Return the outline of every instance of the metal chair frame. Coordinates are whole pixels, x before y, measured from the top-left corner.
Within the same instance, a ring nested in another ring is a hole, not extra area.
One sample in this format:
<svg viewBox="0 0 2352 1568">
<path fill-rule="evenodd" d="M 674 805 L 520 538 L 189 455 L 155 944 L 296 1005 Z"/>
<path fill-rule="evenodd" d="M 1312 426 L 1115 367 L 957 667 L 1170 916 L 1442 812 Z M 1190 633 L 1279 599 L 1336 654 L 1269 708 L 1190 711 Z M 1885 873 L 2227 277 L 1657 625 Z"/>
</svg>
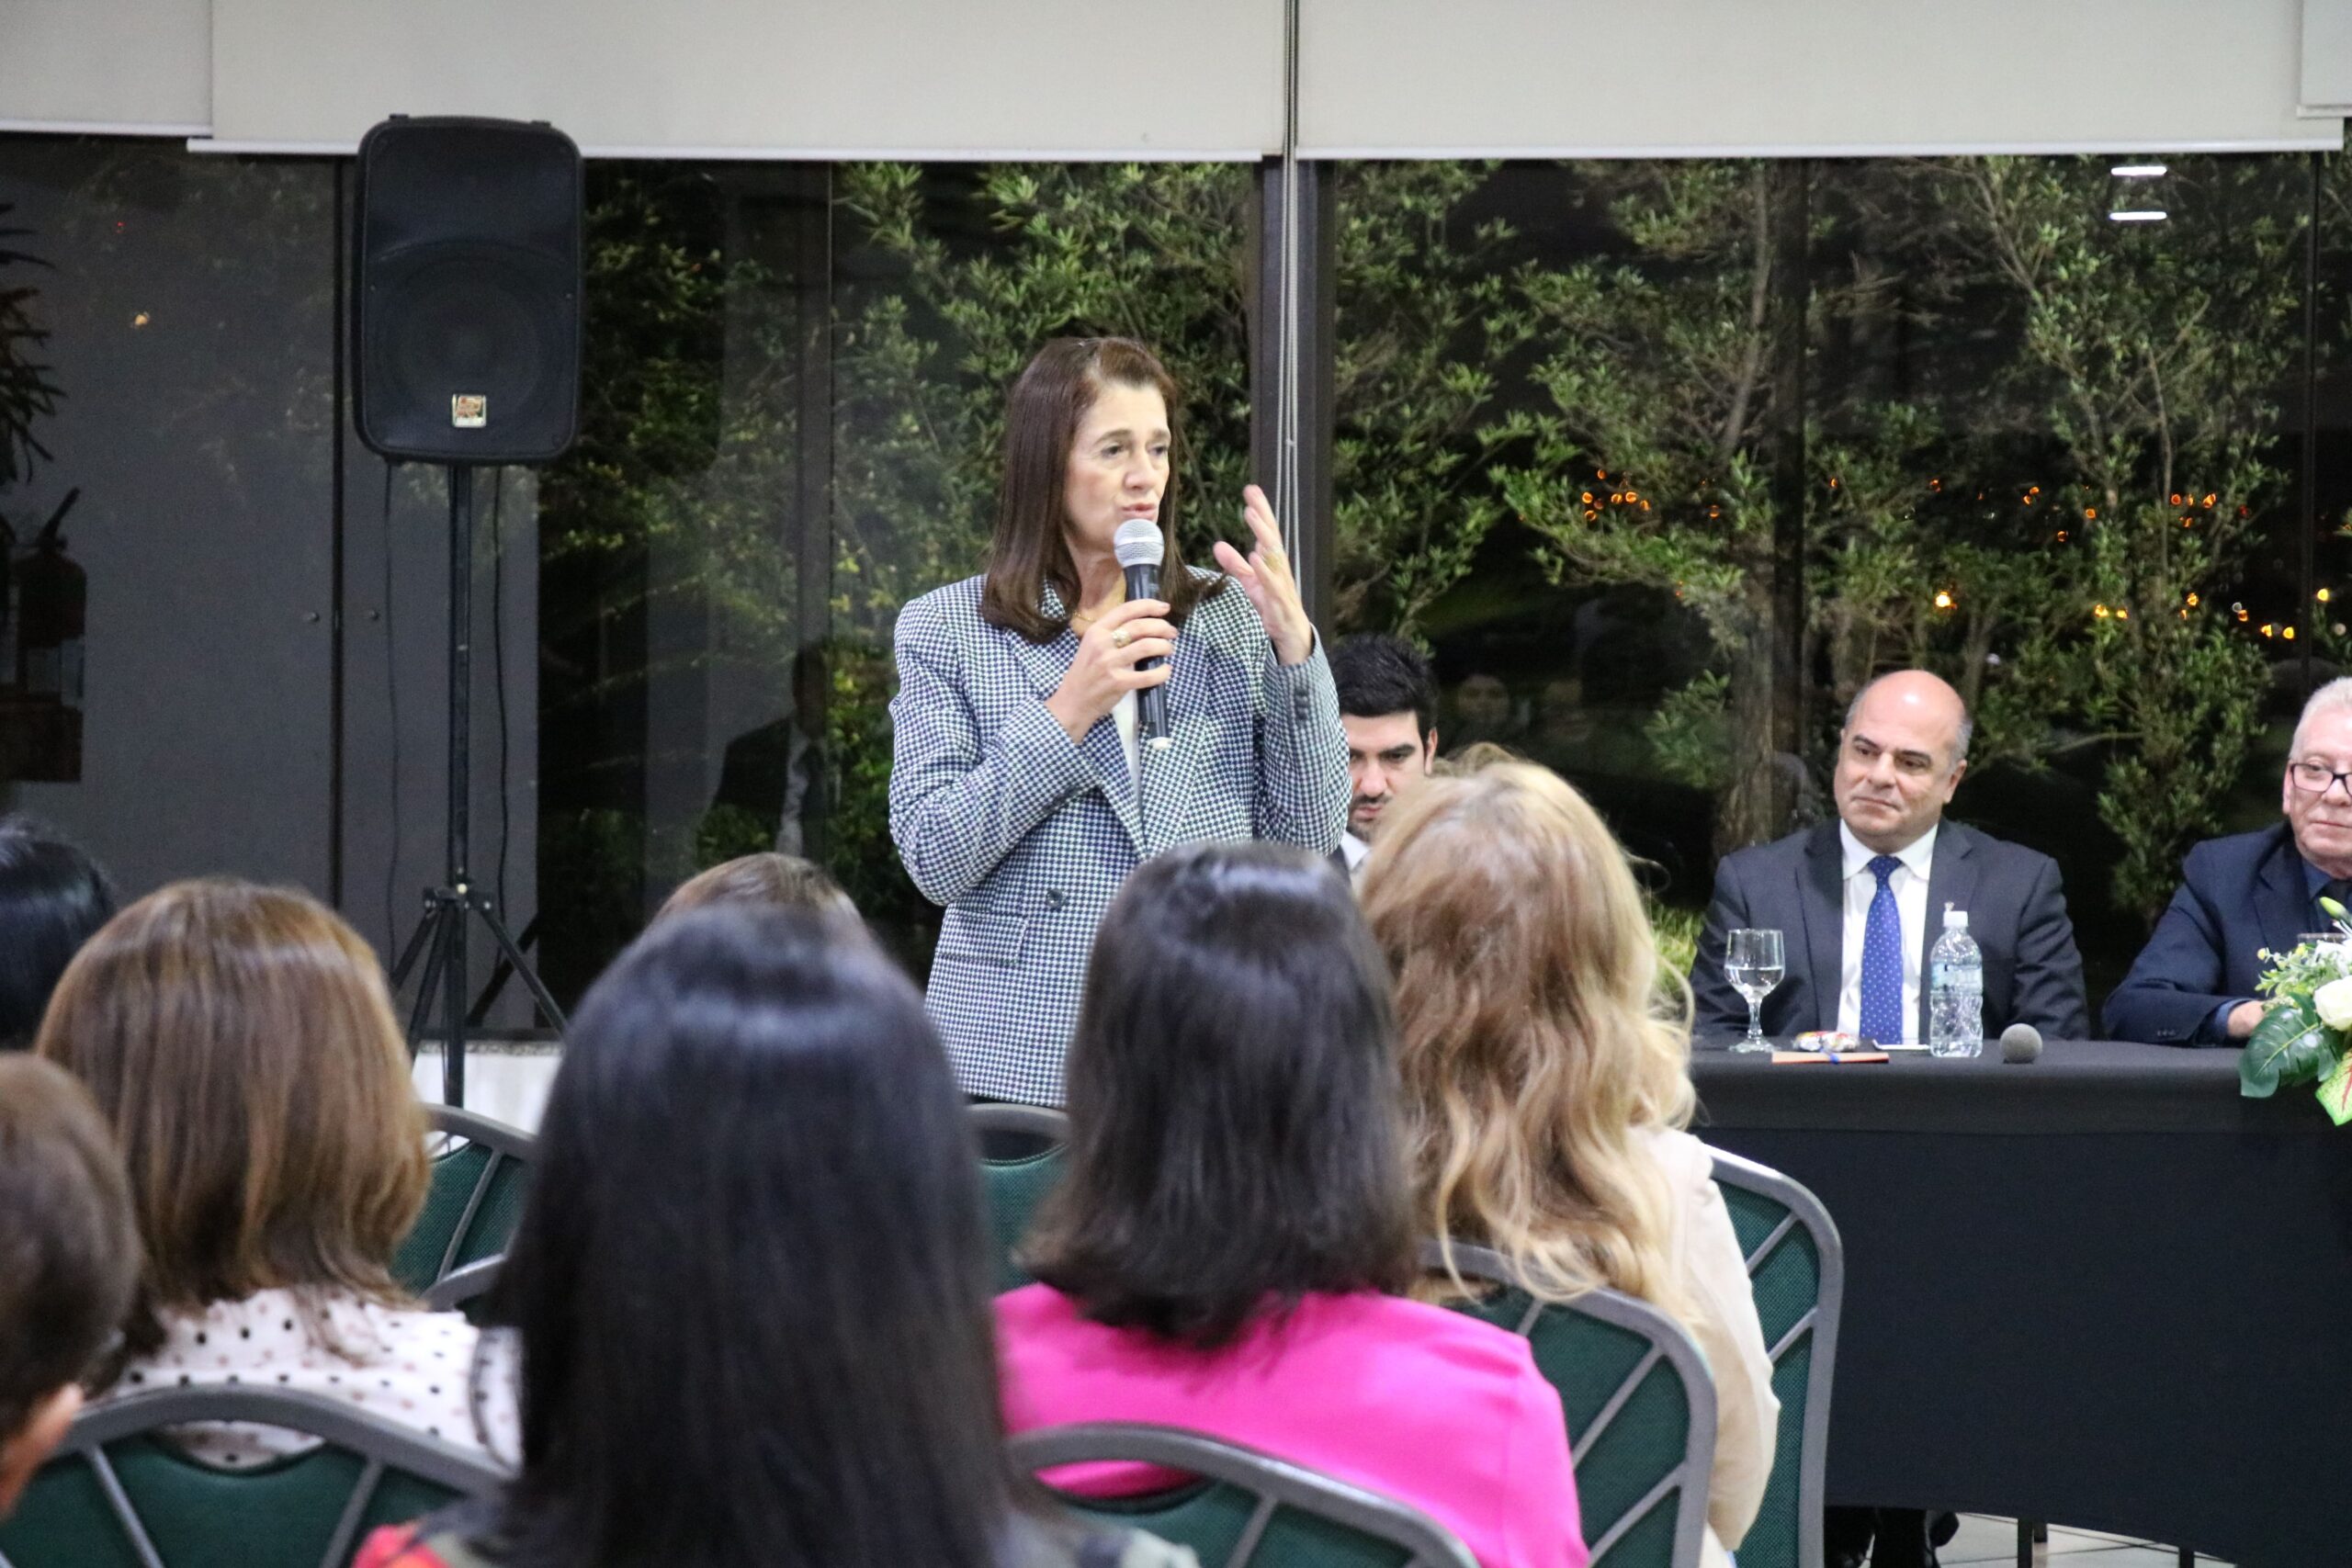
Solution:
<svg viewBox="0 0 2352 1568">
<path fill-rule="evenodd" d="M 1071 1136 L 1068 1115 L 1057 1109 L 1008 1102 L 985 1102 L 970 1106 L 969 1115 L 976 1133 L 1000 1132 L 1027 1134 L 1065 1145 Z"/>
<path fill-rule="evenodd" d="M 1682 1382 L 1690 1406 L 1684 1457 L 1599 1538 L 1589 1540 L 1590 1556 L 1597 1564 L 1632 1528 L 1647 1518 L 1669 1491 L 1679 1486 L 1672 1557 L 1673 1568 L 1696 1568 L 1702 1549 L 1718 1416 L 1715 1389 L 1702 1354 L 1685 1329 L 1655 1305 L 1610 1288 L 1595 1288 L 1566 1303 L 1533 1299 L 1511 1332 L 1529 1338 L 1547 1311 L 1579 1314 L 1645 1337 L 1652 1346 L 1583 1430 L 1570 1435 L 1576 1453 L 1589 1452 L 1660 1360 L 1671 1364 Z M 1461 1278 L 1521 1289 L 1507 1259 L 1487 1247 L 1430 1240 L 1421 1243 L 1419 1262 L 1426 1270 L 1443 1271 L 1449 1260 Z"/>
<path fill-rule="evenodd" d="M 1230 1485 L 1253 1496 L 1256 1506 L 1223 1568 L 1244 1568 L 1257 1550 L 1277 1509 L 1284 1506 L 1341 1525 L 1410 1552 L 1406 1568 L 1478 1568 L 1476 1561 L 1462 1541 L 1432 1518 L 1408 1505 L 1259 1450 L 1178 1428 L 1125 1423 L 1091 1423 L 1035 1430 L 1012 1438 L 1009 1448 L 1016 1465 L 1029 1473 L 1063 1465 L 1103 1461 L 1136 1462 L 1181 1471 Z"/>
<path fill-rule="evenodd" d="M 457 1258 L 483 1201 L 492 1190 L 502 1166 L 510 1160 L 527 1167 L 537 1141 L 531 1134 L 501 1122 L 455 1107 L 435 1104 L 426 1107 L 429 1125 L 435 1134 L 481 1145 L 489 1155 L 435 1270 L 435 1282 L 426 1299 L 437 1308 L 466 1299 L 489 1284 L 486 1277 L 479 1287 L 444 1302 L 435 1300 L 442 1288 L 458 1273 L 470 1273 L 491 1259 L 482 1259 L 462 1270 L 453 1270 Z"/>
<path fill-rule="evenodd" d="M 488 1495 L 505 1483 L 506 1476 L 481 1457 L 315 1394 L 213 1387 L 156 1391 L 109 1401 L 78 1416 L 51 1462 L 77 1459 L 88 1463 L 114 1516 L 143 1568 L 166 1568 L 105 1450 L 107 1444 L 156 1430 L 211 1421 L 236 1421 L 291 1428 L 357 1455 L 365 1464 L 335 1525 L 319 1568 L 340 1568 L 352 1555 L 358 1529 L 386 1472 L 399 1472 L 474 1498 Z M 0 1568 L 13 1568 L 2 1554 Z"/>
<path fill-rule="evenodd" d="M 1797 1226 L 1803 1226 L 1814 1241 L 1819 1266 L 1819 1287 L 1814 1305 L 1767 1351 L 1774 1367 L 1810 1333 L 1813 1344 L 1798 1463 L 1798 1560 L 1803 1568 L 1822 1568 L 1824 1547 L 1822 1537 L 1829 1413 L 1845 1279 L 1842 1239 L 1826 1207 L 1808 1188 L 1770 1167 L 1711 1146 L 1713 1179 L 1720 1185 L 1754 1192 L 1784 1207 L 1789 1212 L 1744 1260 L 1750 1278 Z M 1775 1454 L 1776 1465 L 1787 1456 Z"/>
</svg>

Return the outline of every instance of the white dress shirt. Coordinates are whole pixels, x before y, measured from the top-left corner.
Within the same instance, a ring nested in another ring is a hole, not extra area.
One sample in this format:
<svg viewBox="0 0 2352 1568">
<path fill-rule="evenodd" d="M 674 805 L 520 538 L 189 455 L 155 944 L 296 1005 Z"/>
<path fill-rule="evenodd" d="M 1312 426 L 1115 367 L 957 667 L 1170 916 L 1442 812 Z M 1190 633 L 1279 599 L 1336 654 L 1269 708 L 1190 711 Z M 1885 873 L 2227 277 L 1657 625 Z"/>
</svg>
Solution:
<svg viewBox="0 0 2352 1568">
<path fill-rule="evenodd" d="M 1342 834 L 1340 848 L 1344 857 L 1347 869 L 1351 879 L 1360 878 L 1372 847 L 1366 840 L 1359 838 L 1351 829 Z"/>
<path fill-rule="evenodd" d="M 1889 875 L 1889 886 L 1894 896 L 1901 926 L 1903 1042 L 1917 1042 L 1922 986 L 1921 960 L 1933 848 L 1939 829 L 1933 827 L 1894 854 L 1902 865 Z M 1861 843 L 1841 820 L 1838 830 L 1843 853 L 1844 919 L 1837 1030 L 1859 1034 L 1862 954 L 1868 915 L 1879 884 L 1869 864 L 1879 852 Z"/>
<path fill-rule="evenodd" d="M 1139 783 L 1139 699 L 1136 692 L 1132 690 L 1124 694 L 1114 706 L 1112 716 L 1116 726 L 1132 782 Z"/>
</svg>

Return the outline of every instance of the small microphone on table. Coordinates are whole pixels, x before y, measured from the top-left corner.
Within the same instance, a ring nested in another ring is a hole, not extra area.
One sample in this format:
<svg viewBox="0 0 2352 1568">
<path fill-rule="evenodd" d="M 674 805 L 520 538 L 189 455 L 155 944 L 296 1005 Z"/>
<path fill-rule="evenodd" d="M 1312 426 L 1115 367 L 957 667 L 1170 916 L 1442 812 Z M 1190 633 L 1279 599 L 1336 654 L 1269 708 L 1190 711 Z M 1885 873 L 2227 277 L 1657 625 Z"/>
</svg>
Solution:
<svg viewBox="0 0 2352 1568">
<path fill-rule="evenodd" d="M 2038 1030 L 2030 1024 L 2019 1022 L 2008 1026 L 2000 1036 L 2001 1057 L 2004 1062 L 2009 1064 L 2030 1064 L 2039 1058 L 2042 1045 L 2042 1039 Z"/>
<path fill-rule="evenodd" d="M 1124 572 L 1128 601 L 1160 599 L 1159 570 L 1165 556 L 1165 542 L 1159 524 L 1154 519 L 1137 516 L 1121 523 L 1114 535 L 1114 555 Z M 1165 683 L 1139 690 L 1137 736 L 1143 744 L 1158 750 L 1170 745 L 1166 716 Z M 1156 657 L 1137 661 L 1134 668 L 1141 671 L 1158 668 L 1164 660 Z"/>
</svg>

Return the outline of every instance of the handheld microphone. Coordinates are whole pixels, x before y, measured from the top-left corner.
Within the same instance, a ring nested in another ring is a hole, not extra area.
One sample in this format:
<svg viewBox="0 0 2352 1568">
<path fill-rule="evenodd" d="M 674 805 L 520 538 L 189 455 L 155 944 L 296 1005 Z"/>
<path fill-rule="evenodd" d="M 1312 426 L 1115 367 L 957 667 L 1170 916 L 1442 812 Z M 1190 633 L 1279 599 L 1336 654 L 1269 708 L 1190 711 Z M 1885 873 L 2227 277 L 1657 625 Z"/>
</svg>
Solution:
<svg viewBox="0 0 2352 1568">
<path fill-rule="evenodd" d="M 2009 1064 L 2030 1064 L 2039 1058 L 2042 1045 L 2042 1039 L 2038 1030 L 2030 1024 L 2019 1022 L 2008 1026 L 2000 1036 L 2001 1057 L 2004 1062 Z"/>
<path fill-rule="evenodd" d="M 1145 517 L 1132 517 L 1120 524 L 1114 537 L 1114 556 L 1124 571 L 1127 600 L 1159 600 L 1159 570 L 1165 555 L 1165 543 L 1157 521 Z M 1138 738 L 1142 744 L 1155 750 L 1166 749 L 1170 743 L 1167 727 L 1165 684 L 1140 689 L 1138 700 Z M 1134 668 L 1143 671 L 1159 667 L 1164 660 L 1155 657 L 1137 661 Z"/>
</svg>

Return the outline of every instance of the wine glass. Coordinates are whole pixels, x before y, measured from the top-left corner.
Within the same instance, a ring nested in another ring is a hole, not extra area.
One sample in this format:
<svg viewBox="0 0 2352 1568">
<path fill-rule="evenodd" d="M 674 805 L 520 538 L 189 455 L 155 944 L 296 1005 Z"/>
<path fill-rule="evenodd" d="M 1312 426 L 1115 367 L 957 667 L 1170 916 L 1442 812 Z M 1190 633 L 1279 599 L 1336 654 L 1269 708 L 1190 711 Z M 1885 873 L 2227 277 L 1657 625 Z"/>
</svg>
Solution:
<svg viewBox="0 0 2352 1568">
<path fill-rule="evenodd" d="M 1736 1051 L 1757 1052 L 1770 1049 L 1759 1027 L 1761 1000 L 1784 978 L 1783 934 L 1778 930 L 1738 929 L 1728 932 L 1724 964 L 1727 981 L 1748 1002 L 1750 1017 L 1747 1035 L 1731 1048 Z"/>
</svg>

